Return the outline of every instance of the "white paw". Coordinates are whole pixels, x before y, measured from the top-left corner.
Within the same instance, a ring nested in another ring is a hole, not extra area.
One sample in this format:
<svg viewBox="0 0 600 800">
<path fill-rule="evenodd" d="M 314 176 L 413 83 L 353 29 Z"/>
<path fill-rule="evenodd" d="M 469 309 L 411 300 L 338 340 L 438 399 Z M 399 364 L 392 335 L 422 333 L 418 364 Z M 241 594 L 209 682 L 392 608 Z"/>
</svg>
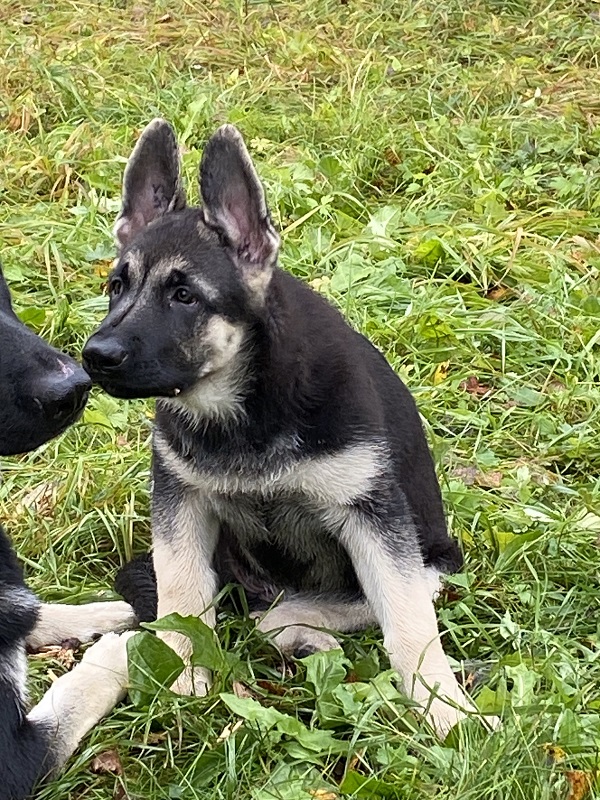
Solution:
<svg viewBox="0 0 600 800">
<path fill-rule="evenodd" d="M 303 658 L 316 652 L 326 651 L 340 648 L 340 644 L 334 636 L 325 632 L 302 625 L 293 625 L 285 628 L 280 632 L 271 636 L 272 641 L 281 652 L 287 655 L 294 655 L 299 658 Z"/>
<path fill-rule="evenodd" d="M 211 684 L 211 675 L 209 671 L 203 668 L 187 666 L 171 687 L 172 691 L 179 695 L 203 697 L 207 694 Z"/>
<path fill-rule="evenodd" d="M 121 686 L 124 693 L 128 683 L 127 640 L 135 635 L 137 631 L 128 631 L 122 634 L 112 633 L 104 634 L 97 642 L 87 649 L 80 663 L 73 671 L 85 671 L 98 673 L 98 680 L 104 680 L 109 679 L 116 682 Z"/>
<path fill-rule="evenodd" d="M 314 620 L 302 620 L 310 624 L 299 624 L 293 620 L 283 605 L 273 609 L 261 618 L 259 613 L 252 614 L 253 618 L 257 619 L 257 626 L 260 631 L 269 637 L 275 646 L 285 655 L 295 655 L 301 658 L 320 651 L 325 651 L 340 648 L 340 644 L 334 636 L 318 628 L 319 622 L 323 621 L 316 615 Z"/>
<path fill-rule="evenodd" d="M 440 737 L 444 739 L 453 727 L 468 716 L 462 710 L 440 699 L 436 698 L 430 702 L 425 715 L 429 723 Z"/>
<path fill-rule="evenodd" d="M 412 697 L 425 709 L 425 716 L 429 723 L 441 738 L 445 738 L 452 728 L 463 720 L 469 717 L 477 718 L 485 725 L 488 730 L 495 730 L 502 724 L 498 717 L 481 715 L 469 696 L 463 693 L 462 689 L 458 686 L 452 687 L 453 691 L 445 695 L 441 690 L 436 692 L 439 696 L 433 698 L 423 686 Z M 444 701 L 444 697 L 448 698 L 449 702 Z"/>
</svg>

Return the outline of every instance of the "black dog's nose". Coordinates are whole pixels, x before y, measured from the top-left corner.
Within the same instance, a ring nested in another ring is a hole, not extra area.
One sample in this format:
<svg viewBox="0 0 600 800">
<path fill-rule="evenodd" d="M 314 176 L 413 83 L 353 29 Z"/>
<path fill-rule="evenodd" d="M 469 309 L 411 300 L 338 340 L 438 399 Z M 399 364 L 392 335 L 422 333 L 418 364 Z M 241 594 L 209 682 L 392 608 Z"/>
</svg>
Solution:
<svg viewBox="0 0 600 800">
<path fill-rule="evenodd" d="M 127 357 L 127 352 L 119 342 L 113 339 L 104 339 L 92 337 L 85 346 L 82 353 L 83 362 L 84 366 L 90 374 L 103 373 L 117 368 L 121 366 Z"/>
<path fill-rule="evenodd" d="M 86 404 L 91 387 L 91 380 L 84 370 L 74 363 L 64 363 L 60 361 L 61 369 L 47 374 L 38 385 L 35 395 L 35 401 L 41 408 L 47 421 L 55 430 L 68 425 L 76 420 Z"/>
</svg>

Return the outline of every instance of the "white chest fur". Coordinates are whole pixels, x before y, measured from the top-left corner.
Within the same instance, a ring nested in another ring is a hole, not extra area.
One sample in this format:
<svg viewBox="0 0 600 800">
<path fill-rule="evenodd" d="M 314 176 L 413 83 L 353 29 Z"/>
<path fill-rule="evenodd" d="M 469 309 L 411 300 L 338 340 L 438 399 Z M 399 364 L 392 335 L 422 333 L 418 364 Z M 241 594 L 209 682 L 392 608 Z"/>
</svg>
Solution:
<svg viewBox="0 0 600 800">
<path fill-rule="evenodd" d="M 313 457 L 291 456 L 287 459 L 275 458 L 272 463 L 267 454 L 261 464 L 232 464 L 231 469 L 225 470 L 220 464 L 218 469 L 198 469 L 192 460 L 183 459 L 173 449 L 158 430 L 154 438 L 155 449 L 165 466 L 187 486 L 208 495 L 225 495 L 230 497 L 241 494 L 267 498 L 282 494 L 290 495 L 299 494 L 320 505 L 346 506 L 369 492 L 378 476 L 382 473 L 386 461 L 383 449 L 375 444 L 359 444 L 348 447 L 334 454 L 326 454 Z"/>
</svg>

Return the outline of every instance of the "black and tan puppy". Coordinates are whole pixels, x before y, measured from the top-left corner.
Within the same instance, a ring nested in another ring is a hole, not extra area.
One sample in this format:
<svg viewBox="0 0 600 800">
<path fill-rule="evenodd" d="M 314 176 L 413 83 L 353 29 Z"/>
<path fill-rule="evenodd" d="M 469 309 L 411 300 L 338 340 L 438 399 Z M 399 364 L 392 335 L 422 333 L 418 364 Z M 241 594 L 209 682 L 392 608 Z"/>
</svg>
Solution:
<svg viewBox="0 0 600 800">
<path fill-rule="evenodd" d="M 285 653 L 338 647 L 333 635 L 318 629 L 349 632 L 376 622 L 381 626 L 392 664 L 402 677 L 406 691 L 422 707 L 437 730 L 443 734 L 473 706 L 456 681 L 440 643 L 432 599 L 441 575 L 461 566 L 461 555 L 447 532 L 437 479 L 415 402 L 380 353 L 319 295 L 277 266 L 279 239 L 270 219 L 262 187 L 239 132 L 229 125 L 219 129 L 206 145 L 200 171 L 201 207 L 186 207 L 175 134 L 166 121 L 156 119 L 144 130 L 125 171 L 122 211 L 114 228 L 121 252 L 110 281 L 110 312 L 84 349 L 84 363 L 91 377 L 115 397 L 158 397 L 153 445 L 153 559 L 157 582 L 159 617 L 174 612 L 199 615 L 211 626 L 216 621 L 213 600 L 221 584 L 236 579 L 254 599 L 268 603 L 283 597 L 258 623 Z M 184 692 L 204 692 L 211 681 L 208 673 L 187 669 L 174 688 Z M 179 634 L 161 634 L 186 659 L 191 643 Z"/>
<path fill-rule="evenodd" d="M 26 646 L 35 648 L 72 638 L 87 641 L 108 631 L 124 630 L 135 625 L 135 617 L 130 606 L 123 602 L 95 603 L 79 606 L 41 604 L 26 585 L 7 536 L 0 527 L 0 799 L 5 800 L 24 800 L 39 780 L 57 769 L 75 749 L 82 738 L 124 696 L 127 679 L 126 634 L 122 636 L 108 633 L 87 651 L 81 663 L 71 672 L 58 679 L 38 704 L 28 714 L 26 704 Z M 78 418 L 85 405 L 91 385 L 89 378 L 79 365 L 65 354 L 54 349 L 22 324 L 13 311 L 9 292 L 0 267 L 0 455 L 12 455 L 32 450 L 61 433 Z"/>
</svg>

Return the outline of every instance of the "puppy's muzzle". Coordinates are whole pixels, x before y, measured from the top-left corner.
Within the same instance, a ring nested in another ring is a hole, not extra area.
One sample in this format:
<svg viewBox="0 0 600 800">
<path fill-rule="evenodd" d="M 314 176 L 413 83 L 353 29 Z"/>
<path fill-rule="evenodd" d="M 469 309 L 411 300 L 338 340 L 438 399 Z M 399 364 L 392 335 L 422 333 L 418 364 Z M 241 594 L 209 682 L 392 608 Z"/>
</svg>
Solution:
<svg viewBox="0 0 600 800">
<path fill-rule="evenodd" d="M 88 375 L 79 366 L 60 362 L 62 368 L 51 372 L 44 375 L 35 388 L 33 399 L 43 414 L 50 429 L 54 431 L 59 431 L 76 421 L 85 407 L 91 387 L 91 381 Z"/>
</svg>

